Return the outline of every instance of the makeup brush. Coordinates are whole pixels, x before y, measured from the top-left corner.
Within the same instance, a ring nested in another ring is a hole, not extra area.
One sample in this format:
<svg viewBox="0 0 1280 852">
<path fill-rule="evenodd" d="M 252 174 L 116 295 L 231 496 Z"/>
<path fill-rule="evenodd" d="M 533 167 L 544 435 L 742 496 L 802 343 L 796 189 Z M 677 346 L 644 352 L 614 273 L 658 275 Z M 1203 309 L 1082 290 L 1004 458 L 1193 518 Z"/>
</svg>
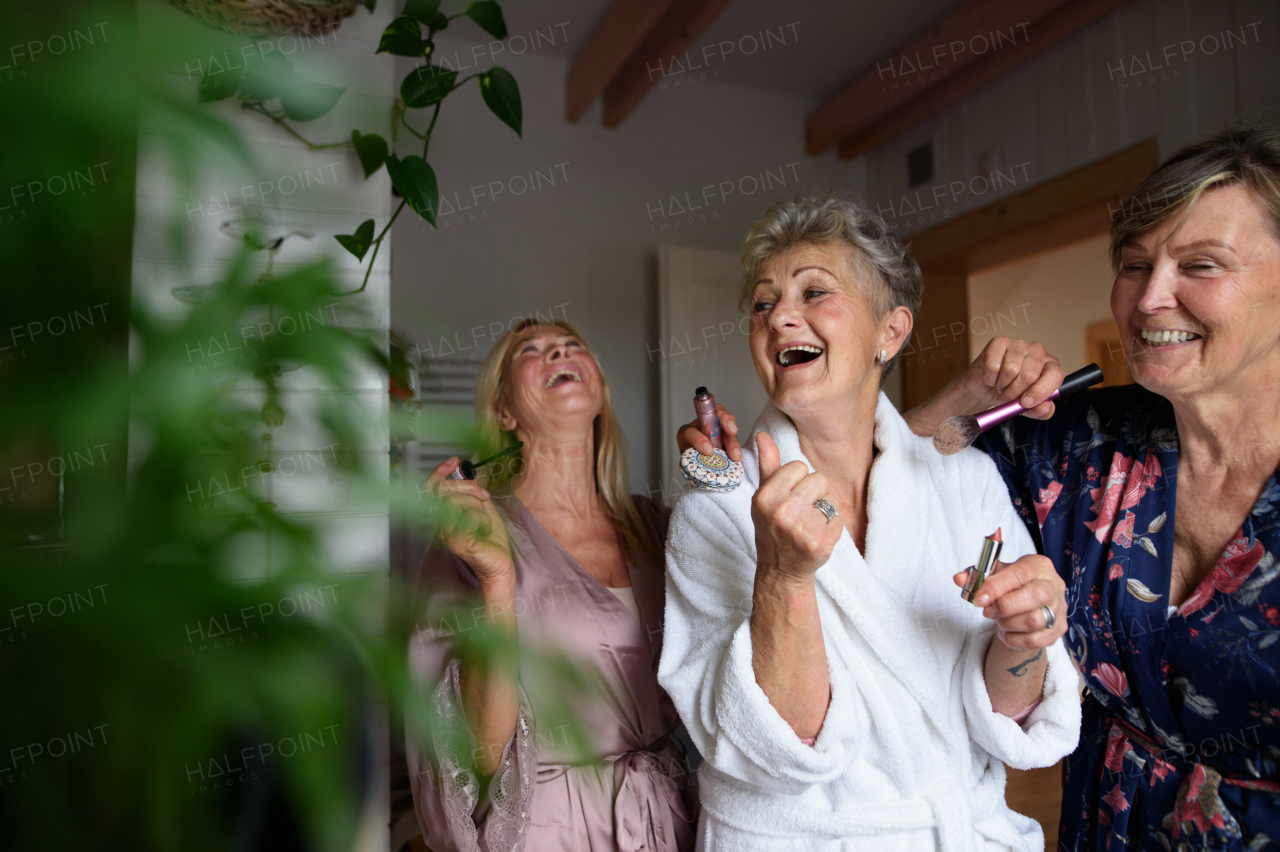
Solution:
<svg viewBox="0 0 1280 852">
<path fill-rule="evenodd" d="M 479 469 L 495 461 L 520 450 L 524 443 L 518 441 L 513 445 L 486 459 L 474 464 L 467 460 L 461 461 L 458 468 L 445 479 L 454 480 L 475 480 Z"/>
<path fill-rule="evenodd" d="M 944 421 L 934 435 L 933 443 L 939 454 L 952 455 L 970 446 L 983 431 L 1003 423 L 1028 410 L 1017 400 L 1010 402 L 975 415 L 954 416 Z M 1055 400 L 1062 396 L 1081 391 L 1103 380 L 1103 372 L 1095 363 L 1065 377 L 1059 388 L 1049 396 L 1047 400 Z"/>
</svg>

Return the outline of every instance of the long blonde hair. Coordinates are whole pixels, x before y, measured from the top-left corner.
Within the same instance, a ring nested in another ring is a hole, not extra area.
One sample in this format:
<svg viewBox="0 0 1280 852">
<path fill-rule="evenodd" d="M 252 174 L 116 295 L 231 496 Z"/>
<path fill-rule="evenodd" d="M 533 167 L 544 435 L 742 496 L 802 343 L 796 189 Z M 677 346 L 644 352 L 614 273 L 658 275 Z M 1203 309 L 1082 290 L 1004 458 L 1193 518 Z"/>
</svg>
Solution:
<svg viewBox="0 0 1280 852">
<path fill-rule="evenodd" d="M 595 490 L 616 531 L 625 555 L 634 562 L 642 556 L 657 560 L 661 544 L 652 540 L 629 494 L 625 440 L 612 408 L 608 382 L 601 369 L 600 374 L 603 393 L 603 405 L 594 422 Z M 486 357 L 477 379 L 476 406 L 483 458 L 517 443 L 516 433 L 500 428 L 497 411 L 499 403 L 509 399 L 510 390 L 508 370 L 513 343 L 523 331 L 536 326 L 554 326 L 575 337 L 594 359 L 594 354 L 582 335 L 569 322 L 558 320 L 525 319 L 510 329 L 497 343 Z M 490 465 L 483 473 L 485 487 L 494 492 L 506 490 L 523 465 L 523 459 L 518 455 L 504 460 L 510 463 Z"/>
</svg>

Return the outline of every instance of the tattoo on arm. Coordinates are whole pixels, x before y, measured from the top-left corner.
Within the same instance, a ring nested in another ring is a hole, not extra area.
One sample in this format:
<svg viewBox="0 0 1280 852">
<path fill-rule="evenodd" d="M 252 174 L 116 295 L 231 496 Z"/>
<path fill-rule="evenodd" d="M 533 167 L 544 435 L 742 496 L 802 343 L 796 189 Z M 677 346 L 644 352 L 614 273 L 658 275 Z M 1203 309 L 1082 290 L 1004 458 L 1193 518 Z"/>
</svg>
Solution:
<svg viewBox="0 0 1280 852">
<path fill-rule="evenodd" d="M 1032 657 L 1006 670 L 1014 677 L 1021 677 L 1025 675 L 1029 666 L 1041 659 L 1044 653 L 1043 647 Z"/>
</svg>

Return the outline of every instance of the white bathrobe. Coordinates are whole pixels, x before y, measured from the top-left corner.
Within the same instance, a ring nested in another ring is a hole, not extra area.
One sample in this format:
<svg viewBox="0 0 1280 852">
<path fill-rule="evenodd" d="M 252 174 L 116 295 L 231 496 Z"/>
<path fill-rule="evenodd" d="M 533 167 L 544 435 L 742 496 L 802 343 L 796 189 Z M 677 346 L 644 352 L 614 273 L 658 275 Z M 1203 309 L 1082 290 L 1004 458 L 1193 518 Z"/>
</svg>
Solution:
<svg viewBox="0 0 1280 852">
<path fill-rule="evenodd" d="M 754 678 L 749 620 L 757 555 L 749 504 L 760 480 L 754 440 L 744 442 L 745 482 L 732 493 L 693 492 L 679 500 L 667 544 L 668 583 L 664 646 L 658 675 L 705 760 L 699 772 L 703 809 L 698 848 L 709 850 L 944 850 L 1042 850 L 1040 825 L 1005 806 L 1005 764 L 1021 769 L 1050 766 L 1076 747 L 1080 720 L 1076 673 L 1060 640 L 1051 647 L 1043 702 L 1022 725 L 993 711 L 982 670 L 995 625 L 963 598 L 951 575 L 976 562 L 984 536 L 1003 529 L 1005 563 L 1035 551 L 992 461 L 975 449 L 946 458 L 911 430 L 882 393 L 876 411 L 875 444 L 881 451 L 871 471 L 865 560 L 846 530 L 815 580 L 830 674 L 831 701 L 815 746 L 805 745 L 772 706 Z M 769 431 L 784 463 L 804 459 L 792 421 L 770 404 L 752 429 Z"/>
</svg>

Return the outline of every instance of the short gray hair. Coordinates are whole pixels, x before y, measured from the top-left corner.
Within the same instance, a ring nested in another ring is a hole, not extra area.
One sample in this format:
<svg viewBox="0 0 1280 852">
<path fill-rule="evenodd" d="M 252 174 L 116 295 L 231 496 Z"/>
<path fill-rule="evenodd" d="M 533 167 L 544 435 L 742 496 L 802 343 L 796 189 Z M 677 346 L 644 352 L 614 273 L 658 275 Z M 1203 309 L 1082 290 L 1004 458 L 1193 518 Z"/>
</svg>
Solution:
<svg viewBox="0 0 1280 852">
<path fill-rule="evenodd" d="M 855 263 L 868 265 L 879 285 L 864 293 L 877 320 L 895 307 L 906 306 L 915 316 L 921 302 L 923 287 L 919 266 L 907 253 L 903 244 L 881 217 L 853 197 L 832 191 L 810 193 L 796 199 L 775 204 L 752 226 L 741 247 L 741 261 L 746 271 L 739 301 L 741 309 L 747 309 L 761 267 L 773 256 L 795 245 L 804 244 L 843 243 L 854 250 Z M 897 356 L 884 367 L 884 375 L 889 375 Z"/>
</svg>

